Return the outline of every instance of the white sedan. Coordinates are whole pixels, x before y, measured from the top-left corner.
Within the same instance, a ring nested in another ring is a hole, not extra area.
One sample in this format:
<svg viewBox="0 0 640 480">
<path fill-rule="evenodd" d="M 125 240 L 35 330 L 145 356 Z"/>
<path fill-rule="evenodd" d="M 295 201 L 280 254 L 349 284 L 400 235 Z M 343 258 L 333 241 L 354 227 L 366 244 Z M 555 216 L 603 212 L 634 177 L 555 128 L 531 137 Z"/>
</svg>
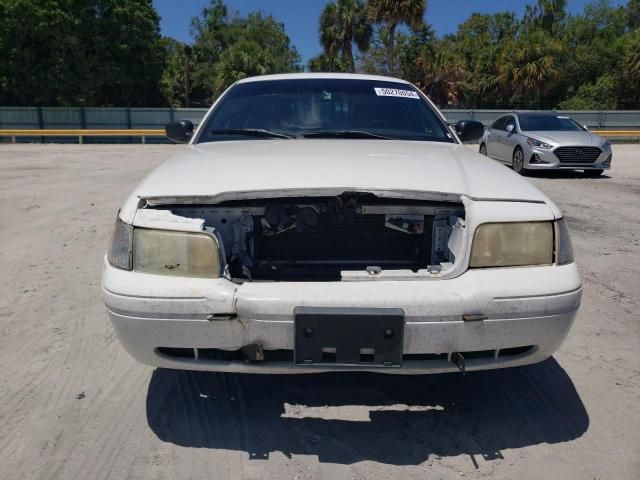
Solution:
<svg viewBox="0 0 640 480">
<path fill-rule="evenodd" d="M 566 224 L 557 205 L 520 176 L 460 144 L 480 137 L 484 128 L 476 122 L 462 121 L 452 126 L 420 91 L 403 80 L 374 76 L 331 74 L 292 74 L 245 79 L 230 87 L 213 105 L 195 132 L 190 121 L 168 124 L 168 137 L 189 144 L 144 179 L 118 212 L 110 249 L 104 260 L 103 285 L 106 308 L 121 342 L 133 357 L 149 365 L 180 369 L 265 373 L 303 373 L 333 370 L 363 370 L 392 373 L 426 373 L 488 369 L 536 363 L 549 357 L 566 338 L 579 306 L 582 289 Z"/>
</svg>

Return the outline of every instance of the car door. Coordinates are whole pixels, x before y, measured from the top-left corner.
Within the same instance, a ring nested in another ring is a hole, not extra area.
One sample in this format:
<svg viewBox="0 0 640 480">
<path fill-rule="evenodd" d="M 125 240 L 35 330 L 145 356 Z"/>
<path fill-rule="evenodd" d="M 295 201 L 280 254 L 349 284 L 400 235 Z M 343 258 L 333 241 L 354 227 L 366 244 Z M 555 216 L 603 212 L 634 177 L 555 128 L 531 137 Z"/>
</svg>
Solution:
<svg viewBox="0 0 640 480">
<path fill-rule="evenodd" d="M 513 115 L 508 115 L 503 126 L 503 134 L 500 145 L 500 156 L 502 160 L 510 164 L 512 163 L 513 157 L 513 152 L 515 148 L 519 143 L 520 136 L 518 132 L 517 123 Z"/>
<path fill-rule="evenodd" d="M 505 133 L 503 129 L 506 120 L 506 116 L 503 116 L 494 121 L 490 128 L 487 138 L 486 142 L 487 152 L 488 156 L 495 159 L 502 160 L 500 156 L 500 147 L 502 139 Z"/>
</svg>

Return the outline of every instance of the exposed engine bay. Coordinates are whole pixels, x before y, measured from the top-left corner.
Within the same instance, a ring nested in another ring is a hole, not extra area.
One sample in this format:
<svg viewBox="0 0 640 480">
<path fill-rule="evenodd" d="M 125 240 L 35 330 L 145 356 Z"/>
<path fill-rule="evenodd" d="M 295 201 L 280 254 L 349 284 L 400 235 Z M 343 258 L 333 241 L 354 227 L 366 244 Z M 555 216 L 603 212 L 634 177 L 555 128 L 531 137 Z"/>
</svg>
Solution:
<svg viewBox="0 0 640 480">
<path fill-rule="evenodd" d="M 452 232 L 464 228 L 464 206 L 458 203 L 381 198 L 369 193 L 346 192 L 341 195 L 332 197 L 291 197 L 229 201 L 212 205 L 185 205 L 153 206 L 157 210 L 168 210 L 175 216 L 204 219 L 204 228 L 215 233 L 222 250 L 221 257 L 226 261 L 225 275 L 237 281 L 337 281 L 354 272 L 374 275 L 382 271 L 394 270 L 439 272 L 455 262 L 455 249 L 451 245 Z"/>
</svg>

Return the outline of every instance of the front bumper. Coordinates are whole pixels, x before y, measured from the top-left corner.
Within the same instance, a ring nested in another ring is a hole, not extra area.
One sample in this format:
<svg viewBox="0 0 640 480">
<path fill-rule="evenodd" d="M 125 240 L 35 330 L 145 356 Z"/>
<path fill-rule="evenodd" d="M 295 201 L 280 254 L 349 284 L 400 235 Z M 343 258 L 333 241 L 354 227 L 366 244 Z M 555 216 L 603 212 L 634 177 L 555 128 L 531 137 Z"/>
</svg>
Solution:
<svg viewBox="0 0 640 480">
<path fill-rule="evenodd" d="M 263 373 L 307 373 L 341 369 L 380 371 L 387 373 L 432 373 L 458 370 L 448 359 L 453 352 L 468 354 L 467 371 L 529 364 L 544 360 L 558 348 L 568 333 L 580 303 L 581 278 L 575 265 L 476 270 L 471 270 L 456 278 L 445 280 L 296 283 L 280 282 L 235 284 L 226 280 L 180 279 L 123 271 L 104 263 L 103 287 L 107 309 L 117 334 L 126 350 L 136 359 L 148 365 L 181 369 Z M 299 306 L 342 308 L 402 308 L 405 314 L 403 364 L 402 368 L 297 366 L 291 361 L 246 362 L 241 360 L 214 360 L 197 355 L 198 349 L 234 351 L 251 344 L 260 344 L 267 351 L 292 352 L 294 342 L 294 309 Z M 160 353 L 159 348 L 194 350 L 194 355 L 179 357 Z M 462 315 L 481 314 L 486 320 L 464 321 Z M 513 350 L 520 353 L 505 355 L 499 353 L 530 345 L 528 350 Z M 472 354 L 485 351 L 485 355 Z"/>
<path fill-rule="evenodd" d="M 547 150 L 535 147 L 527 146 L 527 151 L 524 152 L 525 158 L 525 163 L 524 167 L 529 170 L 547 170 L 551 169 L 562 170 L 607 170 L 611 168 L 612 154 L 612 149 L 605 150 L 598 156 L 594 162 L 581 163 L 577 162 L 561 162 L 554 152 L 555 148 Z M 540 160 L 540 162 L 533 162 L 535 154 Z"/>
</svg>

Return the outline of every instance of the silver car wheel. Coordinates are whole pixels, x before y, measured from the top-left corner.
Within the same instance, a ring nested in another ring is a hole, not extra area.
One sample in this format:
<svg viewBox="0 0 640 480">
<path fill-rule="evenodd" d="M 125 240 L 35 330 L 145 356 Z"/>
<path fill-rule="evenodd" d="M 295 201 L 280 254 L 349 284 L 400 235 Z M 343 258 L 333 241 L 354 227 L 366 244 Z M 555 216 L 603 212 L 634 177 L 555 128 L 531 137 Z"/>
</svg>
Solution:
<svg viewBox="0 0 640 480">
<path fill-rule="evenodd" d="M 524 168 L 524 156 L 522 151 L 520 148 L 516 148 L 513 154 L 512 163 L 512 167 L 515 172 L 519 174 L 523 174 Z"/>
</svg>

